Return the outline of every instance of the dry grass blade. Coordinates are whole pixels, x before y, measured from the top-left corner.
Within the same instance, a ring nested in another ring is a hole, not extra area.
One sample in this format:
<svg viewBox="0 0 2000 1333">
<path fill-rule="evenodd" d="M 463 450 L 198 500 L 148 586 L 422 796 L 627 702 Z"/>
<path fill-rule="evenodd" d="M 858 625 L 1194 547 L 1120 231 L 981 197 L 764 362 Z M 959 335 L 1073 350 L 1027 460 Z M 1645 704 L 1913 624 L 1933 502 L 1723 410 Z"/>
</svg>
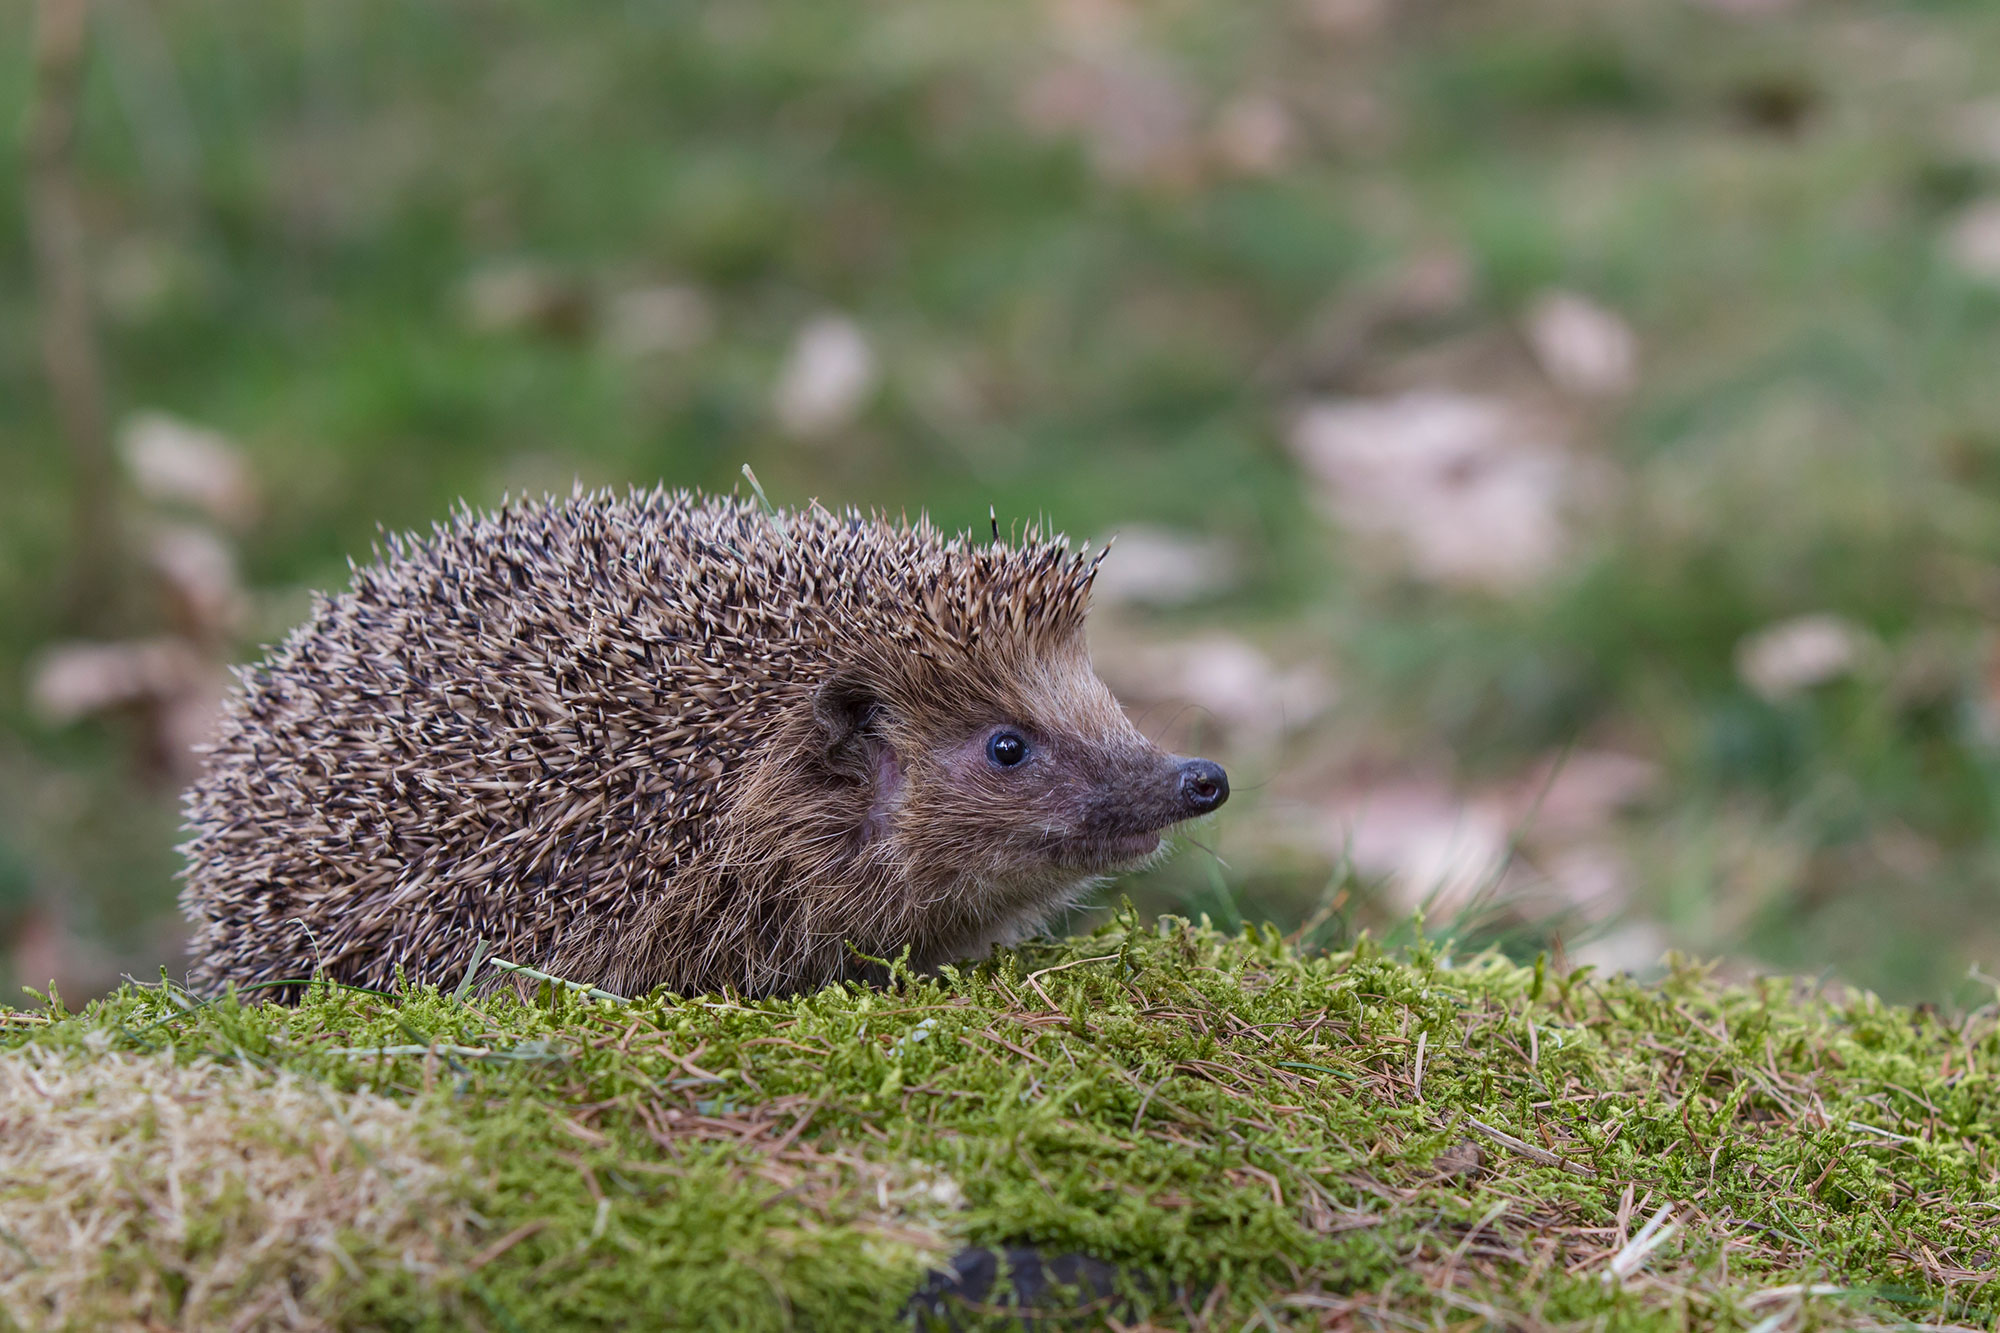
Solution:
<svg viewBox="0 0 2000 1333">
<path fill-rule="evenodd" d="M 488 965 L 512 973 L 564 987 L 593 999 L 604 1000 L 620 1005 L 631 1003 L 627 998 L 588 984 L 565 979 L 534 968 L 497 958 L 488 958 Z"/>
<path fill-rule="evenodd" d="M 1585 1177 L 1594 1177 L 1597 1173 L 1590 1167 L 1531 1144 L 1472 1117 L 1465 1117 L 1464 1124 L 1516 1153 L 1544 1165 L 1558 1168 Z"/>
<path fill-rule="evenodd" d="M 1673 1211 L 1673 1204 L 1663 1204 L 1642 1227 L 1640 1231 L 1612 1257 L 1608 1264 L 1607 1280 L 1626 1281 L 1643 1267 L 1651 1253 L 1680 1231 L 1680 1224 L 1667 1222 Z"/>
</svg>

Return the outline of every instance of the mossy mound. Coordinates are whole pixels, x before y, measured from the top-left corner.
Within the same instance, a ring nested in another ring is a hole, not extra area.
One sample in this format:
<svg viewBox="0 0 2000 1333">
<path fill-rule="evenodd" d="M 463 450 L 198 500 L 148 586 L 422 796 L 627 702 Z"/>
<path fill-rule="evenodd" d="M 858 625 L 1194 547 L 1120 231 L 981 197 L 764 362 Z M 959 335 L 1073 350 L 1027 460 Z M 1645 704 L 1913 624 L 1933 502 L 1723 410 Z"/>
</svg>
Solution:
<svg viewBox="0 0 2000 1333">
<path fill-rule="evenodd" d="M 1125 1318 L 1193 1328 L 1364 1326 L 1848 1327 L 2000 1317 L 2000 1018 L 1991 1008 L 1957 1018 L 1772 982 L 1729 987 L 1687 968 L 1657 986 L 1420 951 L 1398 960 L 1371 946 L 1305 956 L 1269 931 L 1230 937 L 1174 919 L 1146 925 L 1128 916 L 1090 937 L 1018 950 L 973 969 L 777 1002 L 657 996 L 620 1004 L 566 992 L 381 996 L 319 985 L 298 1008 L 196 1002 L 174 989 L 130 987 L 77 1015 L 6 1013 L 0 1048 L 0 1134 L 84 1122 L 104 1152 L 103 1102 L 156 1148 L 92 1191 L 55 1190 L 25 1161 L 0 1180 L 0 1322 L 25 1329 L 206 1325 L 230 1290 L 199 1280 L 225 1259 L 250 1328 L 893 1328 L 928 1270 L 970 1246 L 1087 1258 L 1131 1291 Z M 270 1182 L 318 1194 L 338 1223 L 288 1250 L 236 1254 L 300 1205 Z M 162 1069 L 228 1071 L 221 1101 Z M 65 1248 L 77 1216 L 95 1209 L 90 1263 Z M 35 1149 L 51 1167 L 71 1149 L 47 1131 Z M 334 1207 L 342 1188 L 368 1192 L 367 1206 Z"/>
</svg>

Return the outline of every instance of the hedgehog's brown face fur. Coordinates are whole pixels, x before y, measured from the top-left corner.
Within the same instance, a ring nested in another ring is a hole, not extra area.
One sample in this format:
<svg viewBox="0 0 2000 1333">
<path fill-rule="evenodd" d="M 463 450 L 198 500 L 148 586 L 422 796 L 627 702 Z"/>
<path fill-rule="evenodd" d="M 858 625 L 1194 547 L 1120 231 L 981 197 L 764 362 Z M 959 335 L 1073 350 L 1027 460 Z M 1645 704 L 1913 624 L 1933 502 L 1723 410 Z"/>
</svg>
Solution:
<svg viewBox="0 0 2000 1333">
<path fill-rule="evenodd" d="M 967 892 L 991 906 L 1044 897 L 1052 888 L 1136 865 L 1160 850 L 1163 829 L 1192 815 L 1180 793 L 1181 764 L 1141 737 L 1089 666 L 1079 642 L 1072 639 L 990 690 L 912 697 L 908 686 L 876 690 L 849 676 L 820 687 L 814 708 L 828 739 L 829 771 L 856 781 L 866 794 L 867 808 L 854 832 L 858 856 L 886 843 L 879 858 L 911 892 Z"/>
<path fill-rule="evenodd" d="M 799 693 L 720 818 L 726 832 L 715 859 L 740 880 L 769 887 L 753 895 L 772 918 L 757 934 L 791 950 L 805 937 L 818 942 L 818 976 L 874 975 L 857 956 L 894 957 L 906 948 L 918 968 L 975 956 L 1046 926 L 1103 876 L 1142 864 L 1162 851 L 1168 827 L 1215 809 L 1228 795 L 1226 775 L 1215 764 L 1169 756 L 1139 733 L 1089 665 L 1082 612 L 1093 565 L 1047 548 L 964 547 L 941 550 L 920 587 L 902 598 L 899 623 L 914 631 L 900 643 L 858 635 Z"/>
<path fill-rule="evenodd" d="M 1089 664 L 1079 621 L 1061 635 L 986 633 L 943 655 L 870 655 L 836 668 L 803 699 L 798 713 L 811 719 L 773 748 L 771 760 L 739 801 L 744 826 L 773 838 L 772 810 L 788 811 L 780 832 L 761 851 L 742 844 L 732 860 L 762 865 L 790 857 L 785 876 L 817 885 L 819 903 L 844 903 L 849 937 L 858 952 L 892 957 L 906 946 L 919 968 L 979 954 L 1043 927 L 1097 880 L 1155 858 L 1171 825 L 1214 809 L 1227 797 L 1227 780 L 1215 765 L 1168 755 L 1139 733 Z M 870 975 L 848 955 L 835 974 Z M 796 864 L 797 848 L 813 847 L 810 869 Z"/>
</svg>

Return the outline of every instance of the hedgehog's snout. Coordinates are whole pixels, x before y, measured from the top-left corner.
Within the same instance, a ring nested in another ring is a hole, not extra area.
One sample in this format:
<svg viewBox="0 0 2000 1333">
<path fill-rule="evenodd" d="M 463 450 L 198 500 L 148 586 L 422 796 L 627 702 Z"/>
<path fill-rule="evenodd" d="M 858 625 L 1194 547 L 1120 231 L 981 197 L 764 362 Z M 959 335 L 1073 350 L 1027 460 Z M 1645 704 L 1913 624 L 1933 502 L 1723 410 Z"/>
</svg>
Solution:
<svg viewBox="0 0 2000 1333">
<path fill-rule="evenodd" d="M 1196 758 L 1183 761 L 1178 768 L 1178 798 L 1187 818 L 1204 815 L 1218 808 L 1227 801 L 1230 789 L 1226 772 L 1221 766 L 1209 760 Z"/>
</svg>

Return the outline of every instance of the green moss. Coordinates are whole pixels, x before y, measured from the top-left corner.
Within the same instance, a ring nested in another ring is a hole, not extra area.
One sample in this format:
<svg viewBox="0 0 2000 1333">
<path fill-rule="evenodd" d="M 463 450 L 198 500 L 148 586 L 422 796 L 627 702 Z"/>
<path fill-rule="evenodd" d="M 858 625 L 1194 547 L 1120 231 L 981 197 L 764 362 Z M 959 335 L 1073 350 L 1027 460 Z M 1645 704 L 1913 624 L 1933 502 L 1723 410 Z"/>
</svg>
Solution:
<svg viewBox="0 0 2000 1333">
<path fill-rule="evenodd" d="M 1993 1239 L 2000 1058 L 1992 1008 L 1954 1019 L 1771 981 L 1729 986 L 1687 967 L 1656 988 L 1483 958 L 1387 957 L 1366 941 L 1338 955 L 1303 956 L 1268 930 L 1231 937 L 1175 920 L 1144 927 L 1129 915 L 1095 935 L 879 991 L 839 988 L 784 1002 L 654 996 L 623 1007 L 558 995 L 527 1004 L 510 992 L 462 1003 L 428 989 L 396 1000 L 321 987 L 297 1008 L 185 1005 L 162 991 L 131 987 L 75 1017 L 5 1027 L 7 1043 L 101 1043 L 266 1062 L 343 1089 L 366 1088 L 409 1100 L 471 1142 L 462 1198 L 478 1220 L 438 1272 L 412 1273 L 359 1238 L 347 1251 L 363 1279 L 329 1282 L 312 1298 L 344 1327 L 610 1328 L 643 1314 L 665 1328 L 889 1327 L 930 1259 L 967 1245 L 1025 1244 L 1112 1260 L 1157 1295 L 1160 1323 L 1311 1325 L 1329 1309 L 1380 1305 L 1413 1319 L 1601 1320 L 1606 1327 L 1748 1326 L 1803 1300 L 1813 1321 L 1893 1322 L 1913 1306 L 1983 1323 L 2000 1314 Z M 1663 1206 L 1664 1243 L 1628 1245 Z"/>
</svg>

